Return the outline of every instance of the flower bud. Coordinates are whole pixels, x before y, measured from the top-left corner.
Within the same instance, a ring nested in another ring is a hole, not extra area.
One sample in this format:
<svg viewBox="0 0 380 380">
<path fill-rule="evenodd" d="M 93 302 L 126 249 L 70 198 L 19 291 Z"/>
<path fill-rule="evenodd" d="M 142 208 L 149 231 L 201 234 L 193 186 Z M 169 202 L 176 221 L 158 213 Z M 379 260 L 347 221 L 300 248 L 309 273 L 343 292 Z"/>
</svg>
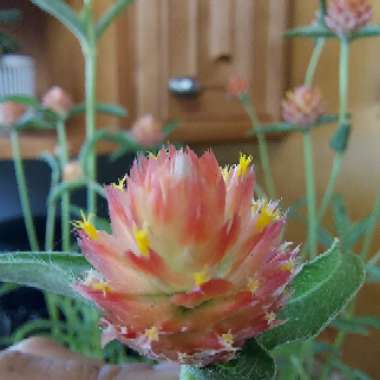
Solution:
<svg viewBox="0 0 380 380">
<path fill-rule="evenodd" d="M 243 79 L 239 76 L 235 76 L 231 77 L 227 86 L 227 94 L 232 97 L 236 98 L 240 98 L 244 96 L 248 95 L 248 83 Z"/>
<path fill-rule="evenodd" d="M 130 130 L 130 134 L 141 146 L 146 147 L 151 147 L 158 144 L 162 142 L 164 138 L 164 135 L 161 124 L 155 120 L 152 115 L 144 115 L 135 122 Z"/>
<path fill-rule="evenodd" d="M 0 126 L 11 126 L 16 123 L 19 118 L 26 112 L 26 107 L 23 105 L 15 102 L 10 101 L 6 102 L 0 103 Z"/>
<path fill-rule="evenodd" d="M 286 98 L 282 103 L 282 114 L 285 121 L 289 123 L 301 126 L 307 126 L 316 122 L 323 113 L 324 109 L 322 103 L 320 91 L 305 85 L 302 85 L 287 93 Z"/>
<path fill-rule="evenodd" d="M 338 35 L 345 35 L 349 33 L 354 32 L 367 25 L 370 21 L 373 15 L 373 9 L 367 0 L 332 0 L 329 5 L 325 20 L 328 27 Z"/>
<path fill-rule="evenodd" d="M 72 100 L 68 94 L 61 87 L 55 86 L 47 91 L 42 99 L 42 105 L 61 115 L 66 113 L 72 108 L 73 104 Z"/>
<path fill-rule="evenodd" d="M 65 165 L 63 172 L 63 180 L 66 182 L 70 182 L 75 181 L 81 178 L 82 178 L 83 174 L 82 168 L 80 164 L 77 160 L 73 160 L 75 161 L 71 161 Z"/>
</svg>

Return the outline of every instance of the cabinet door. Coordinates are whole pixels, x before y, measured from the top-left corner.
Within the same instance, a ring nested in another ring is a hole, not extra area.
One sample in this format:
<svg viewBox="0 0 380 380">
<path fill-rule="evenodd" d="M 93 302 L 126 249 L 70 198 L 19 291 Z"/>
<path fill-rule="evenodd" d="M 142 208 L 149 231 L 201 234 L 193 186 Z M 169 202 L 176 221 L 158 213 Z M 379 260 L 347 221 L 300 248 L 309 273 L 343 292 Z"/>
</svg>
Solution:
<svg viewBox="0 0 380 380">
<path fill-rule="evenodd" d="M 135 32 L 135 57 L 136 71 L 135 80 L 136 102 L 135 106 L 137 115 L 150 113 L 164 121 L 171 119 L 178 120 L 181 126 L 176 133 L 177 138 L 186 141 L 209 141 L 244 138 L 249 125 L 247 118 L 238 103 L 227 98 L 225 91 L 230 76 L 236 74 L 247 80 L 253 90 L 253 95 L 260 117 L 266 120 L 278 117 L 283 89 L 285 68 L 283 50 L 283 33 L 286 27 L 288 2 L 284 0 L 139 0 L 134 4 Z M 189 76 L 195 78 L 201 86 L 201 92 L 196 97 L 180 97 L 169 92 L 168 83 L 170 78 Z"/>
</svg>

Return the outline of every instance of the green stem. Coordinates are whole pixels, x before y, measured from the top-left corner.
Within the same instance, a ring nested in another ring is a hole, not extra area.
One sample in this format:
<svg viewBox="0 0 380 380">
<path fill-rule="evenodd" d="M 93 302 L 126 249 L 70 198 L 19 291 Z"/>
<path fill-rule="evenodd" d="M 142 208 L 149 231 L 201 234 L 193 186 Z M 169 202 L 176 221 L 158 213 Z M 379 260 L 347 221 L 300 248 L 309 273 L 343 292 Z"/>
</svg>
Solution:
<svg viewBox="0 0 380 380">
<path fill-rule="evenodd" d="M 261 163 L 263 170 L 266 189 L 269 195 L 272 199 L 276 198 L 276 194 L 274 182 L 271 170 L 269 157 L 268 146 L 266 138 L 265 133 L 262 132 L 262 127 L 260 122 L 257 116 L 255 108 L 253 106 L 250 98 L 240 99 L 250 119 L 252 127 L 257 137 L 258 141 L 259 154 Z"/>
<path fill-rule="evenodd" d="M 17 184 L 21 205 L 24 221 L 29 242 L 30 246 L 33 251 L 39 251 L 39 247 L 35 227 L 33 221 L 32 213 L 29 199 L 25 176 L 24 169 L 21 157 L 20 151 L 20 147 L 17 130 L 12 130 L 10 136 L 11 140 L 12 154 L 15 170 Z"/>
<path fill-rule="evenodd" d="M 179 380 L 197 380 L 186 368 L 186 366 L 181 366 L 180 375 Z"/>
<path fill-rule="evenodd" d="M 307 197 L 308 221 L 309 250 L 311 259 L 317 255 L 318 246 L 317 245 L 318 242 L 317 237 L 317 212 L 316 205 L 315 182 L 314 174 L 313 151 L 311 135 L 310 131 L 306 131 L 304 134 L 304 150 L 305 172 L 306 187 Z"/>
<path fill-rule="evenodd" d="M 316 41 L 310 61 L 306 72 L 304 84 L 308 86 L 312 86 L 313 81 L 320 58 L 324 48 L 326 40 L 325 38 L 318 38 Z"/>
<path fill-rule="evenodd" d="M 373 208 L 371 216 L 369 225 L 365 236 L 361 253 L 361 256 L 364 261 L 367 259 L 374 237 L 378 220 L 380 219 L 380 193 L 379 193 L 375 202 L 374 208 Z"/>
<path fill-rule="evenodd" d="M 57 204 L 53 203 L 47 206 L 46 230 L 45 241 L 45 250 L 48 252 L 53 250 L 56 218 L 56 205 Z M 57 161 L 56 162 L 55 158 L 45 153 L 42 157 L 49 165 L 51 169 L 51 182 L 49 196 L 52 191 L 58 184 L 60 175 L 60 172 Z"/>
<path fill-rule="evenodd" d="M 349 60 L 349 42 L 346 38 L 342 38 L 340 44 L 340 53 L 339 76 L 339 112 L 338 129 L 347 123 L 348 97 Z M 335 156 L 327 187 L 321 203 L 320 212 L 318 216 L 318 224 L 322 221 L 332 198 L 334 192 L 337 179 L 341 170 L 344 153 L 337 151 Z"/>
<path fill-rule="evenodd" d="M 70 250 L 70 194 L 67 192 L 62 195 L 61 204 L 61 228 L 62 234 L 63 250 L 67 252 Z M 61 171 L 62 175 L 69 160 L 68 148 L 66 132 L 64 121 L 60 118 L 57 123 L 57 130 L 59 149 L 59 155 L 60 161 Z"/>
<path fill-rule="evenodd" d="M 96 69 L 97 53 L 96 36 L 93 18 L 92 0 L 86 0 L 86 6 L 87 16 L 86 21 L 87 43 L 83 51 L 85 59 L 85 88 L 86 98 L 85 102 L 86 106 L 86 141 L 92 140 L 96 127 Z M 87 175 L 91 181 L 96 181 L 96 153 L 94 149 L 88 156 L 87 165 Z M 87 186 L 87 210 L 89 214 L 96 214 L 96 194 L 91 186 Z"/>
</svg>

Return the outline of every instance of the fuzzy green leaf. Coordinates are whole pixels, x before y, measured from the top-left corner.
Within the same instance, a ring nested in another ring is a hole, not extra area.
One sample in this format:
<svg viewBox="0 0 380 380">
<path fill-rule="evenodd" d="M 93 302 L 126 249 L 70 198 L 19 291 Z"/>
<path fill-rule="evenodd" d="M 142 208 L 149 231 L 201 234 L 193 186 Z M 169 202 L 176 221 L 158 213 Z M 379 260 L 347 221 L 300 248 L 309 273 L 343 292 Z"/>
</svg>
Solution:
<svg viewBox="0 0 380 380">
<path fill-rule="evenodd" d="M 86 36 L 84 27 L 80 20 L 76 14 L 73 10 L 65 1 L 61 0 L 31 0 L 32 3 L 39 7 L 46 12 L 55 17 L 71 31 L 78 39 L 83 47 L 86 42 Z"/>
<path fill-rule="evenodd" d="M 280 313 L 278 318 L 286 322 L 281 325 L 261 335 L 258 340 L 264 347 L 270 350 L 280 345 L 294 341 L 303 340 L 316 336 L 330 323 L 355 295 L 363 283 L 365 277 L 363 263 L 358 256 L 350 254 L 341 254 L 339 245 L 337 241 L 328 251 L 304 266 L 301 272 L 297 275 L 292 284 L 293 296 Z"/>
<path fill-rule="evenodd" d="M 239 354 L 237 358 L 225 364 L 221 364 L 213 366 L 202 368 L 187 366 L 182 366 L 180 380 L 269 380 L 274 378 L 276 370 L 273 358 L 253 340 L 245 346 L 243 351 Z"/>
<path fill-rule="evenodd" d="M 80 297 L 72 288 L 73 282 L 80 277 L 83 272 L 90 269 L 90 265 L 82 255 L 70 253 L 49 253 L 41 252 L 37 253 L 29 252 L 18 252 L 14 253 L 0 253 L 0 280 L 6 282 L 34 287 L 54 293 L 76 298 Z"/>
</svg>

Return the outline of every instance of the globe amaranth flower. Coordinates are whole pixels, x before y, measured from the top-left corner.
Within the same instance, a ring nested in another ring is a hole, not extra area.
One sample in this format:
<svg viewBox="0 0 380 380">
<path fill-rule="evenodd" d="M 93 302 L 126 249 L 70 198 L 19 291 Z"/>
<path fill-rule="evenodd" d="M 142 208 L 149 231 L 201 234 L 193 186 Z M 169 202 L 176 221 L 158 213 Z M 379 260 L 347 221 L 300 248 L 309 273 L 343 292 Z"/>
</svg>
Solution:
<svg viewBox="0 0 380 380">
<path fill-rule="evenodd" d="M 246 80 L 237 75 L 231 77 L 227 85 L 227 94 L 232 97 L 237 98 L 239 99 L 243 97 L 248 96 L 249 90 L 248 84 Z"/>
<path fill-rule="evenodd" d="M 297 270 L 296 258 L 298 249 L 280 241 L 285 219 L 277 203 L 253 199 L 255 179 L 250 157 L 242 155 L 239 164 L 221 169 L 213 153 L 208 152 L 199 157 L 188 148 L 177 150 L 171 146 L 160 151 L 157 156 L 138 157 L 134 163 L 129 176 L 106 189 L 112 228 L 112 234 L 96 230 L 90 220 L 85 218 L 77 224 L 80 246 L 84 255 L 95 269 L 89 272 L 86 278 L 74 286 L 85 297 L 95 302 L 105 315 L 102 322 L 104 343 L 115 338 L 144 355 L 154 359 L 168 360 L 202 366 L 212 363 L 232 359 L 247 340 L 281 323 L 276 316 L 288 297 L 287 286 Z"/>
<path fill-rule="evenodd" d="M 135 122 L 132 127 L 130 131 L 130 135 L 143 147 L 151 147 L 159 144 L 163 141 L 165 136 L 160 123 L 154 119 L 152 115 L 144 115 Z"/>
<path fill-rule="evenodd" d="M 334 0 L 329 3 L 327 14 L 325 18 L 326 24 L 332 31 L 339 35 L 345 35 L 354 32 L 367 25 L 370 21 L 373 15 L 373 9 L 368 0 Z"/>
<path fill-rule="evenodd" d="M 52 110 L 58 114 L 65 114 L 73 107 L 73 103 L 71 98 L 67 92 L 60 87 L 54 86 L 48 90 L 42 98 L 42 102 L 43 106 Z"/>
<path fill-rule="evenodd" d="M 303 85 L 295 88 L 293 91 L 289 91 L 282 103 L 282 112 L 283 118 L 286 122 L 301 126 L 307 126 L 316 122 L 324 112 L 321 94 L 319 90 Z"/>
<path fill-rule="evenodd" d="M 24 105 L 12 101 L 8 101 L 6 102 L 0 103 L 0 126 L 10 127 L 14 124 L 23 116 L 27 109 Z"/>
</svg>

